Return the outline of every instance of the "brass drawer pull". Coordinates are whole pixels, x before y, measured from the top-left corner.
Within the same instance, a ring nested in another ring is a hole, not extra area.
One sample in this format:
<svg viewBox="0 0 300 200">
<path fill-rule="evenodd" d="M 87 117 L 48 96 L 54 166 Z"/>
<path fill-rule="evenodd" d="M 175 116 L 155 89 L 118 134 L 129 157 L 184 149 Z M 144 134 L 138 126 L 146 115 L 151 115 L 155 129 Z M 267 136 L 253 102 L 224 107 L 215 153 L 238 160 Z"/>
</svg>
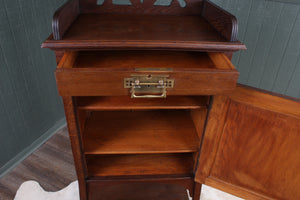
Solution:
<svg viewBox="0 0 300 200">
<path fill-rule="evenodd" d="M 130 93 L 131 91 L 131 97 L 134 98 L 166 98 L 167 91 L 165 90 L 168 88 L 173 88 L 174 86 L 174 80 L 166 79 L 170 76 L 168 75 L 131 75 L 131 78 L 125 78 L 124 81 L 124 88 L 131 88 Z"/>
</svg>

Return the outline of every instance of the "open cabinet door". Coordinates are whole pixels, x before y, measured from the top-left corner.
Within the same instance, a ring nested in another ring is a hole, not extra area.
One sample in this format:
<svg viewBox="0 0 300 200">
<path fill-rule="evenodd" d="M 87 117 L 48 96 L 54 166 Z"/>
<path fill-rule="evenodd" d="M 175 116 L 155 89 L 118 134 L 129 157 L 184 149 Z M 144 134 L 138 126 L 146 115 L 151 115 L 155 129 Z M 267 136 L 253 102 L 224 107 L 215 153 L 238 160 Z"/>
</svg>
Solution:
<svg viewBox="0 0 300 200">
<path fill-rule="evenodd" d="M 246 199 L 276 199 L 293 200 L 300 199 L 300 102 L 287 99 L 244 87 L 238 86 L 234 93 L 228 96 L 215 96 L 213 100 L 207 123 L 198 166 L 195 178 L 197 182 L 205 184 Z"/>
</svg>

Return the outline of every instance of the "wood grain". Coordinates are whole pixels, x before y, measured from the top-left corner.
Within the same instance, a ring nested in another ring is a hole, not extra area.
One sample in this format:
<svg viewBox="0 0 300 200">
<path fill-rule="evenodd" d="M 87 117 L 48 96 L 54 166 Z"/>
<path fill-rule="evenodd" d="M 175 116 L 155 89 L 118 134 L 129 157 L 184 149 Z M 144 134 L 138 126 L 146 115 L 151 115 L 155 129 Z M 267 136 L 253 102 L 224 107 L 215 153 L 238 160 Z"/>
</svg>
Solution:
<svg viewBox="0 0 300 200">
<path fill-rule="evenodd" d="M 131 176 L 138 176 L 153 175 L 157 176 L 161 175 L 177 175 L 178 177 L 189 176 L 193 177 L 193 165 L 194 163 L 192 153 L 186 154 L 163 154 L 123 155 L 89 155 L 86 157 L 87 161 L 88 172 L 89 178 L 94 177 L 102 177 Z"/>
<path fill-rule="evenodd" d="M 221 107 L 220 111 L 214 111 L 218 103 L 214 102 L 210 113 L 203 145 L 200 158 L 200 164 L 196 176 L 196 180 L 224 190 L 231 193 L 245 198 L 254 199 L 296 199 L 300 198 L 299 188 L 300 182 L 300 177 L 298 172 L 300 167 L 299 157 L 300 127 L 300 102 L 294 101 L 269 94 L 262 93 L 248 88 L 238 87 L 235 92 L 227 97 L 220 97 L 218 102 L 230 106 L 225 107 Z M 211 140 L 211 137 L 222 139 Z M 221 131 L 214 131 L 217 129 Z"/>
<path fill-rule="evenodd" d="M 117 55 L 100 52 L 88 53 L 88 60 L 85 57 L 87 53 L 79 53 L 78 57 L 73 64 L 75 53 L 68 52 L 64 55 L 71 58 L 66 58 L 64 63 L 62 62 L 56 71 L 56 77 L 59 94 L 67 96 L 112 96 L 129 95 L 130 90 L 123 87 L 124 78 L 131 77 L 132 74 L 138 74 L 169 75 L 169 78 L 175 80 L 174 88 L 167 88 L 167 95 L 212 95 L 232 92 L 236 85 L 237 79 L 239 74 L 230 62 L 225 56 L 217 56 L 218 53 L 212 53 L 214 56 L 209 57 L 207 54 L 182 52 L 180 53 L 164 52 L 159 60 L 159 52 L 150 52 L 150 54 L 133 52 L 129 53 L 117 53 Z M 172 71 L 155 71 L 151 70 L 143 72 L 134 70 L 136 68 L 149 66 L 155 68 L 163 67 L 164 68 L 172 68 Z M 178 62 L 177 57 L 184 58 Z M 205 64 L 201 59 L 206 60 L 208 64 Z M 137 58 L 140 54 L 143 60 Z M 154 64 L 149 64 L 152 58 Z"/>
<path fill-rule="evenodd" d="M 205 124 L 208 112 L 208 110 L 206 109 L 194 109 L 196 110 L 191 110 L 191 116 L 194 123 L 195 129 L 196 127 L 197 134 L 199 139 L 201 140 L 203 136 Z"/>
<path fill-rule="evenodd" d="M 210 25 L 205 19 L 200 16 L 150 15 L 122 15 L 100 14 L 81 14 L 68 30 L 61 41 L 50 36 L 42 45 L 43 48 L 50 48 L 54 50 L 62 49 L 67 50 L 86 50 L 91 49 L 96 50 L 121 49 L 125 50 L 144 49 L 167 49 L 207 51 L 235 51 L 245 49 L 244 45 L 238 41 L 233 42 L 229 42 Z"/>
<path fill-rule="evenodd" d="M 182 110 L 171 110 L 161 111 L 136 111 L 132 112 L 128 111 L 102 112 L 93 112 L 90 118 L 86 123 L 86 127 L 83 136 L 84 150 L 85 154 L 132 154 L 153 153 L 196 152 L 199 148 L 199 140 L 194 125 L 190 116 L 189 112 Z"/>
<path fill-rule="evenodd" d="M 223 128 L 226 118 L 229 101 L 227 97 L 221 96 L 214 96 L 211 104 L 211 108 L 209 109 L 208 122 L 206 125 L 204 137 L 202 141 L 201 153 L 200 155 L 199 162 L 197 170 L 195 174 L 195 180 L 200 183 L 204 183 L 206 178 L 209 176 L 214 160 L 216 154 L 218 150 L 218 146 L 221 135 L 223 131 Z"/>
<path fill-rule="evenodd" d="M 188 0 L 186 8 L 180 8 L 176 0 L 169 7 L 153 6 L 154 1 L 146 1 L 143 5 L 137 0 L 132 0 L 133 6 L 117 6 L 106 0 L 103 5 L 97 5 L 95 0 L 80 0 L 73 4 L 68 3 L 57 12 L 56 22 L 62 21 L 63 26 L 55 32 L 61 31 L 60 40 L 56 40 L 56 34 L 50 36 L 43 46 L 57 51 L 62 50 L 67 52 L 61 59 L 58 52 L 56 60 L 61 60 L 56 71 L 56 77 L 59 93 L 63 97 L 73 151 L 81 192 L 81 199 L 106 199 L 98 190 L 122 183 L 149 182 L 177 184 L 189 189 L 194 199 L 199 199 L 201 184 L 190 180 L 196 170 L 196 181 L 200 182 L 205 175 L 210 174 L 212 167 L 197 167 L 200 146 L 207 113 L 207 101 L 209 97 L 197 100 L 194 95 L 212 95 L 229 93 L 235 88 L 238 76 L 238 72 L 230 62 L 232 52 L 246 47 L 236 39 L 237 27 L 236 20 L 233 16 L 208 1 L 196 0 Z M 123 80 L 133 74 L 169 75 L 175 82 L 175 87 L 168 89 L 168 95 L 174 96 L 170 99 L 165 99 L 166 103 L 162 105 L 161 100 L 148 101 L 132 102 L 128 97 L 130 89 L 124 89 Z M 210 128 L 217 131 L 213 136 L 219 136 L 213 145 L 208 145 L 214 156 L 207 164 L 213 164 L 217 150 L 214 146 L 219 143 L 221 129 Z M 224 118 L 215 111 L 214 122 L 226 123 Z M 168 197 L 155 190 L 148 198 Z M 158 178 L 154 180 L 146 176 L 159 176 L 164 174 L 167 179 Z M 227 103 L 223 104 L 219 102 L 223 109 L 222 114 L 226 113 Z M 180 97 L 175 101 L 175 95 L 193 95 L 190 97 Z M 109 179 L 116 176 L 125 176 L 120 180 Z M 126 176 L 136 176 L 134 181 L 124 177 Z M 198 51 L 220 52 L 224 53 L 202 53 Z M 173 50 L 171 51 L 144 51 L 146 50 Z M 140 71 L 136 68 L 149 68 L 145 71 Z M 124 199 L 131 199 L 127 193 Z M 202 174 L 201 169 L 209 170 Z M 165 67 L 169 70 L 158 70 Z M 92 52 L 88 50 L 103 50 Z M 175 105 L 180 100 L 184 101 Z M 77 7 L 80 13 L 78 17 Z M 200 172 L 200 180 L 197 176 Z M 171 185 L 166 187 L 172 189 Z"/>
<path fill-rule="evenodd" d="M 219 67 L 221 69 L 231 69 L 232 64 L 224 63 L 217 65 L 214 63 L 213 59 L 222 60 L 222 58 L 210 57 L 208 53 L 204 52 L 187 52 L 165 51 L 148 51 L 91 51 L 79 52 L 77 57 L 75 58 L 75 62 L 66 63 L 64 69 L 69 65 L 73 68 L 97 68 L 113 70 L 131 70 L 137 68 L 148 68 L 153 69 L 166 68 L 170 68 L 174 71 L 179 70 L 187 70 L 187 71 L 203 69 L 207 68 L 210 69 L 215 69 Z M 219 53 L 210 53 L 213 54 L 221 54 Z M 77 55 L 73 55 L 69 57 L 73 57 Z"/>
<path fill-rule="evenodd" d="M 222 151 L 218 152 L 214 166 L 211 175 L 220 179 L 249 189 L 268 196 L 281 199 L 299 199 L 300 174 L 299 173 L 300 163 L 299 159 L 300 155 L 299 142 L 300 144 L 300 114 L 298 118 L 259 108 L 233 101 L 230 106 L 226 124 L 219 147 Z"/>
<path fill-rule="evenodd" d="M 76 119 L 76 114 L 74 101 L 72 97 L 63 97 L 63 101 L 65 110 L 66 120 L 67 118 L 67 123 L 72 150 L 75 166 L 78 179 L 80 198 L 82 200 L 87 200 L 87 192 L 86 188 L 85 179 L 87 175 L 86 163 L 84 157 L 83 158 L 82 147 L 81 135 L 79 132 L 78 125 Z"/>
<path fill-rule="evenodd" d="M 231 94 L 228 96 L 234 101 L 239 102 L 241 103 L 250 105 L 264 109 L 278 113 L 289 115 L 296 118 L 300 116 L 300 108 L 299 106 L 300 100 L 282 95 L 277 94 L 249 87 L 237 87 L 237 89 Z"/>
<path fill-rule="evenodd" d="M 225 191 L 238 197 L 249 200 L 258 200 L 256 199 L 263 200 L 277 200 L 277 198 L 272 198 L 268 196 L 266 196 L 260 193 L 258 193 L 252 190 L 229 183 L 230 182 L 223 181 L 214 177 L 208 177 L 205 181 L 205 185 L 207 185 L 219 190 L 224 191 Z"/>
<path fill-rule="evenodd" d="M 133 99 L 128 96 L 118 96 L 116 97 L 77 97 L 77 108 L 81 110 L 99 111 L 104 110 L 141 110 L 145 109 L 149 110 L 154 109 L 195 109 L 206 108 L 208 105 L 208 97 L 206 96 L 201 97 L 195 96 L 171 96 L 164 99 Z"/>
</svg>

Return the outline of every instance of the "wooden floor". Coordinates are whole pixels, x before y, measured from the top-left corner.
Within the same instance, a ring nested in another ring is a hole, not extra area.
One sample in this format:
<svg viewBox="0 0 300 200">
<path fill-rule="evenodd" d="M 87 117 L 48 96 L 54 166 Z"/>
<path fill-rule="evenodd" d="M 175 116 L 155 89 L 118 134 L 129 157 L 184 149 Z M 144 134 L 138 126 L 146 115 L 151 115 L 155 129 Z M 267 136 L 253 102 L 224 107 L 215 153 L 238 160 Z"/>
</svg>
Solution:
<svg viewBox="0 0 300 200">
<path fill-rule="evenodd" d="M 21 184 L 26 181 L 30 180 L 34 180 L 38 182 L 46 191 L 56 191 L 61 189 L 65 187 L 75 180 L 77 179 L 75 171 L 71 149 L 69 141 L 67 128 L 63 128 L 49 140 L 14 169 L 0 180 L 0 200 L 10 200 L 14 199 L 15 194 Z"/>
</svg>

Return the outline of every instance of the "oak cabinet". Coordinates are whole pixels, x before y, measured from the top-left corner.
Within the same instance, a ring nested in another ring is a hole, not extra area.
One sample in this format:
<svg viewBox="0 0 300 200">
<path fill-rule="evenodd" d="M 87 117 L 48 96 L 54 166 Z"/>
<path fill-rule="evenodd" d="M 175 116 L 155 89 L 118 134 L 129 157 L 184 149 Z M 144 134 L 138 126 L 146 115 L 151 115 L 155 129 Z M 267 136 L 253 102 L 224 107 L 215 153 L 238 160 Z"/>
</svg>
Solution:
<svg viewBox="0 0 300 200">
<path fill-rule="evenodd" d="M 132 0 L 132 6 L 116 5 L 106 2 L 99 6 L 95 0 L 70 0 L 55 13 L 53 21 L 53 33 L 41 46 L 55 50 L 58 66 L 55 74 L 59 93 L 63 99 L 78 180 L 81 200 L 127 199 L 161 199 L 168 200 L 193 198 L 199 200 L 201 184 L 206 184 L 247 199 L 300 199 L 300 150 L 298 146 L 300 139 L 300 103 L 296 100 L 292 100 L 236 84 L 239 73 L 231 63 L 231 55 L 238 50 L 244 50 L 245 46 L 237 40 L 237 22 L 235 17 L 208 1 L 196 0 L 187 0 L 183 7 L 174 2 L 169 6 L 157 6 L 149 1 L 143 2 Z"/>
</svg>

